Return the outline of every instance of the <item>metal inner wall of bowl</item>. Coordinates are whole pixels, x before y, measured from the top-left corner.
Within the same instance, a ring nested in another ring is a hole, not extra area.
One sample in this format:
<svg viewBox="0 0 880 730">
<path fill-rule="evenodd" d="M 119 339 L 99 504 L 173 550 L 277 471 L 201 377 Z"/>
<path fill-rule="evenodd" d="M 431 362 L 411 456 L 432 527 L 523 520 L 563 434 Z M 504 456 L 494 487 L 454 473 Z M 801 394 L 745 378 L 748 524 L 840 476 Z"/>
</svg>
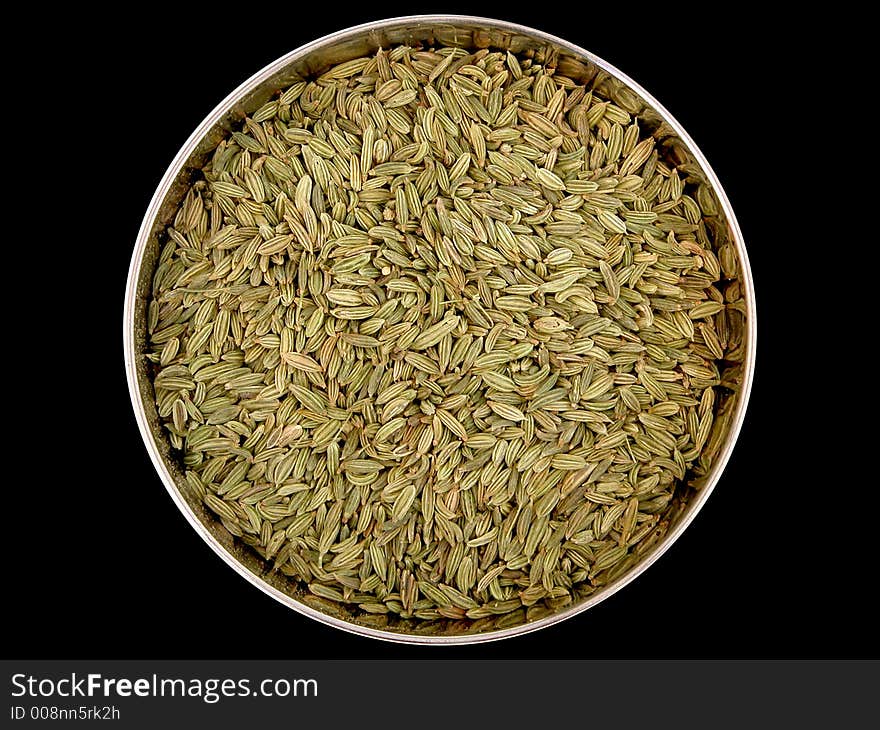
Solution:
<svg viewBox="0 0 880 730">
<path fill-rule="evenodd" d="M 513 25 L 471 18 L 423 18 L 398 19 L 344 31 L 299 49 L 260 72 L 220 106 L 186 146 L 161 185 L 142 229 L 129 283 L 130 314 L 127 324 L 133 360 L 129 365 L 133 401 L 146 423 L 145 439 L 162 462 L 156 466 L 166 482 L 173 480 L 181 509 L 201 524 L 203 537 L 218 546 L 249 573 L 252 581 L 292 607 L 341 628 L 378 637 L 409 641 L 453 643 L 498 638 L 547 625 L 589 607 L 626 584 L 666 549 L 700 508 L 720 475 L 738 432 L 750 386 L 754 355 L 753 311 L 748 311 L 744 353 L 740 361 L 720 363 L 722 378 L 713 430 L 705 448 L 714 460 L 709 472 L 691 479 L 670 511 L 673 524 L 667 535 L 628 573 L 579 601 L 528 625 L 523 612 L 480 621 L 415 621 L 366 614 L 310 594 L 233 537 L 188 489 L 178 456 L 173 453 L 156 409 L 146 358 L 147 346 L 146 310 L 153 273 L 165 235 L 181 201 L 216 145 L 278 90 L 326 70 L 329 66 L 399 44 L 455 46 L 470 50 L 489 48 L 532 54 L 536 59 L 556 66 L 559 73 L 593 89 L 637 117 L 641 126 L 659 141 L 668 162 L 674 163 L 691 186 L 706 186 L 717 213 L 713 230 L 735 244 L 749 307 L 753 307 L 750 274 L 741 237 L 723 194 L 700 154 L 679 135 L 677 125 L 663 112 L 650 106 L 642 94 L 623 81 L 611 67 L 565 43 Z"/>
</svg>

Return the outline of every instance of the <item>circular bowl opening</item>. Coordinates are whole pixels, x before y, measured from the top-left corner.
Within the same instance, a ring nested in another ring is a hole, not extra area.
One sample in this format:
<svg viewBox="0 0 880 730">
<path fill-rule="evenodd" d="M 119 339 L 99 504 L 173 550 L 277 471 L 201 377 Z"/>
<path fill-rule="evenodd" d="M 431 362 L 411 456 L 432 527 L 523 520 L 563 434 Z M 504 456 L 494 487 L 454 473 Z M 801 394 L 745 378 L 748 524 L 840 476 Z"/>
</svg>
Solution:
<svg viewBox="0 0 880 730">
<path fill-rule="evenodd" d="M 418 16 L 373 22 L 327 36 L 287 54 L 254 75 L 217 106 L 185 143 L 163 178 L 144 217 L 131 262 L 124 314 L 125 359 L 129 388 L 138 424 L 155 468 L 176 504 L 204 540 L 236 571 L 265 592 L 296 611 L 343 630 L 382 639 L 412 643 L 473 643 L 507 637 L 539 629 L 588 609 L 626 585 L 650 565 L 677 539 L 705 502 L 720 477 L 741 427 L 752 381 L 755 353 L 755 304 L 751 274 L 741 234 L 729 202 L 708 163 L 680 125 L 645 90 L 614 67 L 575 45 L 538 31 L 503 21 L 461 16 Z M 572 588 L 569 599 L 543 602 L 508 613 L 471 619 L 446 617 L 425 620 L 370 613 L 311 594 L 306 587 L 278 570 L 225 528 L 187 483 L 179 454 L 174 452 L 157 410 L 148 359 L 147 310 L 155 268 L 172 221 L 186 193 L 220 141 L 241 128 L 243 120 L 296 81 L 312 79 L 334 65 L 398 45 L 459 47 L 471 53 L 484 49 L 510 52 L 556 69 L 556 73 L 622 109 L 656 140 L 665 164 L 679 174 L 686 194 L 698 200 L 703 214 L 699 224 L 707 231 L 720 268 L 727 305 L 724 310 L 725 355 L 718 362 L 720 377 L 715 390 L 714 419 L 701 452 L 661 515 L 665 530 L 622 561 L 622 569 L 596 586 L 588 582 Z"/>
</svg>

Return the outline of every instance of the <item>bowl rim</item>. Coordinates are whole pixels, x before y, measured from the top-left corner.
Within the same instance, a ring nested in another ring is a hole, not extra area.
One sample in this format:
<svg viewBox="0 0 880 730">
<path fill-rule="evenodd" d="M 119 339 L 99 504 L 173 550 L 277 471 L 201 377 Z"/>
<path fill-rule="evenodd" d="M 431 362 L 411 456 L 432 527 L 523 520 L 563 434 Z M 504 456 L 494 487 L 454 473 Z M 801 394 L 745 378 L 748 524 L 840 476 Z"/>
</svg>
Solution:
<svg viewBox="0 0 880 730">
<path fill-rule="evenodd" d="M 123 332 L 125 366 L 129 393 L 139 430 L 152 462 L 173 501 L 199 535 L 230 567 L 269 596 L 301 614 L 325 624 L 354 634 L 397 643 L 429 645 L 476 644 L 525 634 L 556 624 L 585 611 L 616 593 L 638 577 L 663 555 L 680 536 L 702 508 L 717 484 L 727 464 L 742 427 L 754 377 L 757 329 L 754 284 L 742 233 L 729 200 L 710 164 L 682 125 L 643 87 L 613 65 L 583 48 L 559 37 L 521 24 L 479 16 L 448 14 L 424 14 L 387 18 L 356 25 L 328 34 L 291 51 L 265 66 L 240 84 L 219 103 L 193 131 L 172 160 L 153 195 L 138 232 L 129 269 L 125 297 Z M 187 160 L 205 136 L 241 98 L 287 66 L 318 49 L 366 32 L 403 26 L 414 23 L 432 25 L 467 24 L 520 34 L 559 47 L 594 64 L 636 92 L 669 125 L 691 153 L 714 190 L 725 216 L 741 266 L 741 283 L 747 307 L 745 322 L 746 351 L 741 385 L 725 438 L 705 483 L 689 503 L 687 509 L 646 557 L 621 576 L 584 599 L 548 616 L 515 626 L 478 633 L 450 635 L 422 635 L 372 628 L 326 614 L 301 602 L 273 586 L 244 566 L 211 534 L 179 492 L 148 423 L 138 384 L 135 345 L 135 320 L 138 286 L 144 254 L 162 203 Z"/>
</svg>

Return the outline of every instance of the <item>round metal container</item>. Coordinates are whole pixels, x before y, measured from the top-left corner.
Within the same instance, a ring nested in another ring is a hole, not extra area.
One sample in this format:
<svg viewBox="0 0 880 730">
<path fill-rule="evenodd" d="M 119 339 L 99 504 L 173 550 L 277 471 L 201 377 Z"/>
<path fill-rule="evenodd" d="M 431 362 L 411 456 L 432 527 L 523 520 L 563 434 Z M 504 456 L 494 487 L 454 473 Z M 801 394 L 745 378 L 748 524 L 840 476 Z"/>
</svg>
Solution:
<svg viewBox="0 0 880 730">
<path fill-rule="evenodd" d="M 280 602 L 309 617 L 344 630 L 376 638 L 409 643 L 434 644 L 476 643 L 518 635 L 553 624 L 590 608 L 625 586 L 655 561 L 676 540 L 705 503 L 725 467 L 742 424 L 753 377 L 756 335 L 754 290 L 746 252 L 736 218 L 716 176 L 687 133 L 653 97 L 619 70 L 587 51 L 554 36 L 512 23 L 475 17 L 431 15 L 399 18 L 370 23 L 335 33 L 293 51 L 258 72 L 223 100 L 190 136 L 170 165 L 153 197 L 137 237 L 129 273 L 124 312 L 124 354 L 129 389 L 138 425 L 155 468 L 176 505 L 207 544 L 240 575 Z M 719 226 L 737 251 L 740 284 L 747 310 L 737 361 L 722 370 L 722 380 L 731 386 L 734 394 L 721 397 L 708 447 L 714 451 L 711 466 L 671 513 L 671 525 L 665 536 L 628 572 L 581 600 L 531 622 L 489 627 L 457 621 L 418 622 L 365 615 L 306 594 L 299 585 L 269 567 L 257 554 L 239 542 L 186 489 L 184 478 L 161 427 L 146 366 L 146 311 L 151 279 L 164 233 L 188 187 L 217 143 L 232 130 L 236 122 L 268 101 L 273 93 L 304 77 L 324 71 L 327 67 L 395 44 L 427 42 L 472 49 L 493 47 L 554 59 L 559 72 L 596 89 L 639 118 L 640 124 L 664 144 L 668 156 L 693 184 L 708 186 L 714 194 Z"/>
</svg>

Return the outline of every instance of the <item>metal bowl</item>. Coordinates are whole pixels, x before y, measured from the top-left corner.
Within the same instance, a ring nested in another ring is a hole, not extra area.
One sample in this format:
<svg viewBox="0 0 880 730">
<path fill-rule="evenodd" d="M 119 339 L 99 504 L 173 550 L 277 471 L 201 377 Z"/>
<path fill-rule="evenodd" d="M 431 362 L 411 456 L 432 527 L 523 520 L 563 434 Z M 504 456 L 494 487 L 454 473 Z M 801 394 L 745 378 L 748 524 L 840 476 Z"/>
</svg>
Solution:
<svg viewBox="0 0 880 730">
<path fill-rule="evenodd" d="M 721 185 L 700 151 L 677 121 L 640 86 L 611 65 L 583 49 L 551 35 L 512 23 L 476 17 L 431 15 L 377 21 L 334 33 L 293 51 L 262 69 L 224 99 L 190 136 L 170 165 L 153 197 L 137 237 L 128 278 L 124 316 L 125 365 L 132 403 L 141 433 L 157 472 L 177 506 L 206 543 L 239 574 L 280 602 L 309 617 L 344 630 L 376 638 L 409 643 L 434 644 L 476 643 L 508 637 L 540 629 L 589 609 L 633 580 L 671 546 L 705 503 L 725 467 L 742 424 L 753 377 L 756 333 L 753 283 L 741 232 Z M 734 333 L 735 353 L 722 369 L 723 394 L 717 407 L 714 430 L 701 457 L 709 465 L 689 481 L 683 495 L 672 503 L 669 530 L 641 560 L 614 581 L 556 611 L 530 621 L 523 612 L 497 620 L 419 622 L 362 614 L 304 592 L 301 586 L 274 570 L 247 546 L 236 540 L 190 492 L 158 417 L 144 355 L 147 351 L 146 311 L 151 279 L 164 233 L 186 191 L 214 147 L 245 116 L 269 100 L 272 94 L 300 79 L 324 71 L 327 67 L 395 44 L 426 42 L 474 49 L 490 47 L 554 60 L 559 72 L 593 88 L 639 118 L 640 124 L 662 143 L 668 157 L 694 186 L 702 186 L 717 210 L 712 228 L 734 246 L 746 315 L 742 331 Z"/>
</svg>

